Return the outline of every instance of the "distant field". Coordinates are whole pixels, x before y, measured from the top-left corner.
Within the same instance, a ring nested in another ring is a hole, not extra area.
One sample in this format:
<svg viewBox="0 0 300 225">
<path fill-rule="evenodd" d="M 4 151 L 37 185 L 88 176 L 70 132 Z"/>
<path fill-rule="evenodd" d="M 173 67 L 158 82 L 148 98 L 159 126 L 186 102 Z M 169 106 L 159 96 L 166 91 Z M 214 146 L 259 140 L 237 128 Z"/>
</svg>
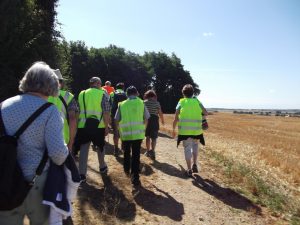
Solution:
<svg viewBox="0 0 300 225">
<path fill-rule="evenodd" d="M 226 156 L 238 162 L 243 163 L 258 171 L 261 175 L 267 179 L 272 183 L 279 183 L 283 189 L 288 189 L 293 192 L 296 196 L 300 197 L 300 118 L 292 118 L 269 116 L 270 117 L 255 115 L 242 115 L 230 113 L 215 113 L 212 115 L 208 116 L 209 129 L 205 134 L 207 145 L 212 149 L 220 152 Z M 173 115 L 165 115 L 167 125 L 161 129 L 170 132 L 173 119 Z"/>
</svg>

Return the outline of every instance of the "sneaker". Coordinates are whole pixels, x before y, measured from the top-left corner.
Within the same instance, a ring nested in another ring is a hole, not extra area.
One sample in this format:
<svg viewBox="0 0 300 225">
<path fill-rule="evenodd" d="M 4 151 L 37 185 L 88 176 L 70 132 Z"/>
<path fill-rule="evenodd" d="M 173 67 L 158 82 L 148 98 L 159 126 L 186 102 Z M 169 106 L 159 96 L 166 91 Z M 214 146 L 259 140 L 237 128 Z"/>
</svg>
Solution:
<svg viewBox="0 0 300 225">
<path fill-rule="evenodd" d="M 150 158 L 153 160 L 155 160 L 155 151 L 153 149 L 151 152 Z"/>
<path fill-rule="evenodd" d="M 187 169 L 186 174 L 188 177 L 192 177 L 192 172 L 193 174 L 192 170 L 188 170 Z"/>
<path fill-rule="evenodd" d="M 108 167 L 106 166 L 102 168 L 100 168 L 100 173 L 102 173 L 103 174 L 108 172 Z"/>
<path fill-rule="evenodd" d="M 151 151 L 147 151 L 143 154 L 147 157 L 151 157 L 150 156 L 149 152 Z"/>
<path fill-rule="evenodd" d="M 196 164 L 193 164 L 192 169 L 193 174 L 194 173 L 198 173 L 198 168 Z"/>
<path fill-rule="evenodd" d="M 80 174 L 80 181 L 85 183 L 86 181 L 86 176 L 82 174 Z"/>
<path fill-rule="evenodd" d="M 146 156 L 152 159 L 153 160 L 155 160 L 155 152 L 152 150 L 148 150 L 150 151 L 146 151 L 145 156 Z"/>
</svg>

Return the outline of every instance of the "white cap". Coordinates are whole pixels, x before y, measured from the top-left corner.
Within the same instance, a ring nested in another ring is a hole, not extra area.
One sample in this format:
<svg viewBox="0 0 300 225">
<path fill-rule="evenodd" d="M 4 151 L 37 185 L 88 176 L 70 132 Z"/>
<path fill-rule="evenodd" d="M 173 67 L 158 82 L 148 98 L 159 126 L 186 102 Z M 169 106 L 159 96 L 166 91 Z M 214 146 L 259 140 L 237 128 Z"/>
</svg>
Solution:
<svg viewBox="0 0 300 225">
<path fill-rule="evenodd" d="M 59 69 L 56 69 L 52 71 L 55 73 L 59 80 L 63 80 L 62 74 L 61 73 Z"/>
</svg>

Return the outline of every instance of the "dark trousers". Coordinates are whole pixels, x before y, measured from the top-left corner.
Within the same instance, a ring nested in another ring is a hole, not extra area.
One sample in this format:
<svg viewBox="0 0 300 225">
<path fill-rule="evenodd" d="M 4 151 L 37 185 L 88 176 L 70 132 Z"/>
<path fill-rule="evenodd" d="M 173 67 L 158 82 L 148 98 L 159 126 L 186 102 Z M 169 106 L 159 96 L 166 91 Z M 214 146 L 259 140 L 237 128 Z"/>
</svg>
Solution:
<svg viewBox="0 0 300 225">
<path fill-rule="evenodd" d="M 137 179 L 139 178 L 139 174 L 140 158 L 140 151 L 142 140 L 135 140 L 131 141 L 123 141 L 124 158 L 124 162 L 123 167 L 124 165 L 124 171 L 127 173 L 129 173 L 131 168 L 131 173 L 134 178 Z"/>
</svg>

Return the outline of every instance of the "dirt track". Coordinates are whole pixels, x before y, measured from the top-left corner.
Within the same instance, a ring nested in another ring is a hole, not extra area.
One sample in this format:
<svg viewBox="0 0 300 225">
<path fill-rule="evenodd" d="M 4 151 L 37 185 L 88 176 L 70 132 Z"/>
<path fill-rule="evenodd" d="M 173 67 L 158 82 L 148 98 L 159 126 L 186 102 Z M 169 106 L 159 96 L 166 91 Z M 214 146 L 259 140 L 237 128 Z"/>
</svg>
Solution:
<svg viewBox="0 0 300 225">
<path fill-rule="evenodd" d="M 98 172 L 98 164 L 95 152 L 90 151 L 88 176 L 87 183 L 82 185 L 78 193 L 78 198 L 73 205 L 74 209 L 73 224 L 79 225 L 84 224 L 176 224 L 226 224 L 230 225 L 237 224 L 276 224 L 276 218 L 271 217 L 267 211 L 253 204 L 249 200 L 238 193 L 226 187 L 217 168 L 213 166 L 205 157 L 205 150 L 201 147 L 199 156 L 200 164 L 200 173 L 191 178 L 185 177 L 184 172 L 186 166 L 185 164 L 182 146 L 177 149 L 175 140 L 164 134 L 161 134 L 158 140 L 157 153 L 157 160 L 154 162 L 141 154 L 141 177 L 142 187 L 137 190 L 133 189 L 129 179 L 123 172 L 122 165 L 123 155 L 116 159 L 112 154 L 112 145 L 108 143 L 106 147 L 107 154 L 106 159 L 109 169 L 108 176 L 101 176 Z M 113 142 L 111 134 L 109 142 Z"/>
</svg>

